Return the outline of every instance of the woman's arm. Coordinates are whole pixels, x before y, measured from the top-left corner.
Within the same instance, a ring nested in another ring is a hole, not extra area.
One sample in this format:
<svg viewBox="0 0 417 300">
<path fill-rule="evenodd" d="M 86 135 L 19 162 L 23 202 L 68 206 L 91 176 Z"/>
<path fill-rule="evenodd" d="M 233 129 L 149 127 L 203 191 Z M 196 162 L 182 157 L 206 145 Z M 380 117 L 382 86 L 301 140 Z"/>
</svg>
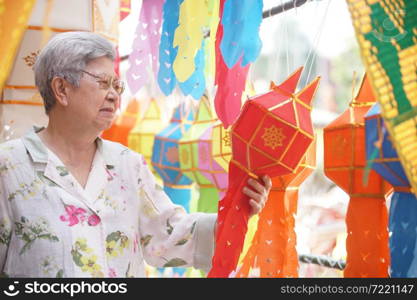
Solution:
<svg viewBox="0 0 417 300">
<path fill-rule="evenodd" d="M 148 264 L 158 267 L 188 267 L 190 266 L 207 271 L 211 266 L 211 261 L 214 250 L 214 228 L 217 217 L 216 214 L 196 213 L 187 213 L 182 206 L 175 205 L 167 195 L 159 184 L 156 183 L 154 176 L 146 165 L 144 161 L 140 158 L 137 177 L 138 183 L 138 193 L 140 200 L 139 230 L 141 235 L 142 247 L 145 259 Z"/>
<path fill-rule="evenodd" d="M 0 277 L 5 276 L 4 272 L 4 268 L 7 257 L 7 254 L 11 236 L 12 229 L 12 225 L 11 218 L 9 212 L 10 210 L 8 196 L 6 187 L 7 187 L 6 177 L 4 173 L 8 170 L 10 166 L 9 167 L 0 150 Z"/>
</svg>

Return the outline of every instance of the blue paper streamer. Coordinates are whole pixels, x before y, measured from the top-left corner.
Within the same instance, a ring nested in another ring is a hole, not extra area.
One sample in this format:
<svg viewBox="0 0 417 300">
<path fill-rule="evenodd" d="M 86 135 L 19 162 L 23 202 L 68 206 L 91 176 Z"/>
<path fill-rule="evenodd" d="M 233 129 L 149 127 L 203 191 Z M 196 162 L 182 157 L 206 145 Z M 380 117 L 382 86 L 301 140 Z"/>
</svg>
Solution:
<svg viewBox="0 0 417 300">
<path fill-rule="evenodd" d="M 199 100 L 203 96 L 205 89 L 204 61 L 205 59 L 204 44 L 204 40 L 202 43 L 202 47 L 197 53 L 194 60 L 195 64 L 195 69 L 190 78 L 183 82 L 179 82 L 179 86 L 182 91 L 185 95 L 191 95 L 195 99 Z"/>
<path fill-rule="evenodd" d="M 166 0 L 163 7 L 163 19 L 162 30 L 159 53 L 159 60 L 160 64 L 158 74 L 158 83 L 161 90 L 165 95 L 171 94 L 177 82 L 173 67 L 173 63 L 177 55 L 178 49 L 176 46 L 174 49 L 173 44 L 175 31 L 179 25 L 179 12 L 180 6 L 183 0 Z"/>
<path fill-rule="evenodd" d="M 416 246 L 417 240 L 417 200 L 414 194 L 406 192 L 394 192 L 391 199 L 391 206 L 389 212 L 389 227 L 391 234 L 389 242 L 390 244 L 391 266 L 390 277 L 417 277 L 417 250 Z M 371 167 L 394 187 L 410 188 L 409 182 L 400 161 L 386 161 L 382 162 L 377 159 L 385 158 L 398 159 L 398 155 L 390 140 L 388 131 L 385 128 L 384 122 L 381 116 L 381 112 L 379 104 L 375 104 L 368 112 L 365 118 L 366 144 L 366 156 L 368 161 L 372 161 Z M 374 144 L 379 140 L 380 147 Z M 381 128 L 380 132 L 377 128 Z"/>
<path fill-rule="evenodd" d="M 243 55 L 242 66 L 246 66 L 247 64 L 255 61 L 259 55 L 262 47 L 262 42 L 259 36 L 259 28 L 262 21 L 263 0 L 247 0 L 243 1 L 239 0 L 227 0 L 225 3 L 221 22 L 224 30 L 223 38 L 220 45 L 221 53 L 228 68 L 231 69 L 239 60 Z"/>
<path fill-rule="evenodd" d="M 417 200 L 414 194 L 410 193 L 394 192 L 391 202 L 389 221 L 389 228 L 391 232 L 390 241 L 391 265 L 391 277 L 417 277 L 417 260 L 416 262 L 417 253 L 416 244 L 417 240 L 416 236 L 417 224 Z"/>
</svg>

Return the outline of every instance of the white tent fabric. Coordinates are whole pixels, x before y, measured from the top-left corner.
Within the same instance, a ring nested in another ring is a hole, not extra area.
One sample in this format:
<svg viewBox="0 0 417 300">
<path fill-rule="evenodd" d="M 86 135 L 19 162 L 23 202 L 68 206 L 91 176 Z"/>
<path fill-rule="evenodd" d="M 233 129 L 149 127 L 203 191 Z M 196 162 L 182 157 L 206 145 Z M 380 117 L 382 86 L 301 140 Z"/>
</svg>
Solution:
<svg viewBox="0 0 417 300">
<path fill-rule="evenodd" d="M 47 125 L 47 120 L 41 98 L 35 86 L 32 67 L 35 55 L 41 48 L 44 20 L 47 13 L 47 0 L 38 0 L 35 5 L 25 33 L 21 43 L 11 72 L 0 96 L 0 142 L 19 137 L 34 125 Z M 81 31 L 92 31 L 97 32 L 116 44 L 118 40 L 119 6 L 119 1 L 115 0 L 110 1 L 102 0 L 54 0 L 48 16 L 48 26 L 51 30 L 51 36 L 60 32 L 76 30 Z"/>
</svg>

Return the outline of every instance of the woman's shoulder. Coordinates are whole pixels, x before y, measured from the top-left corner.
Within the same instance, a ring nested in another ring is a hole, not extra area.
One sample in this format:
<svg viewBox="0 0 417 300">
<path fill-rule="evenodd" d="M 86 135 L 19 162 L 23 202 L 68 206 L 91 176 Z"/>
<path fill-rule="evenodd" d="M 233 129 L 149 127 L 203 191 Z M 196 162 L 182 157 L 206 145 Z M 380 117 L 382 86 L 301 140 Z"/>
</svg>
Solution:
<svg viewBox="0 0 417 300">
<path fill-rule="evenodd" d="M 25 151 L 25 147 L 20 138 L 19 139 L 15 139 L 0 143 L 0 160 L 4 159 L 5 158 L 11 158 L 15 157 L 16 158 L 21 156 Z"/>
<path fill-rule="evenodd" d="M 123 158 L 130 159 L 141 159 L 142 155 L 124 145 L 120 143 L 111 141 L 109 140 L 101 139 L 102 143 L 103 150 L 103 154 L 108 158 L 110 159 L 114 159 L 118 161 L 125 159 Z"/>
</svg>

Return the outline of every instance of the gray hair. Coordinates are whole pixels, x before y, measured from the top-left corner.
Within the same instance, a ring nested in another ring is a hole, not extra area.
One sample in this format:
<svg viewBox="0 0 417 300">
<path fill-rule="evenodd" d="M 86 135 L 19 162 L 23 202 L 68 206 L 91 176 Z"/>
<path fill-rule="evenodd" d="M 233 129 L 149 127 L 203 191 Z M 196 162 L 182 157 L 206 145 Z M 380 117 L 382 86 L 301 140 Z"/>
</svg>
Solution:
<svg viewBox="0 0 417 300">
<path fill-rule="evenodd" d="M 65 79 L 77 88 L 80 81 L 82 71 L 91 60 L 104 56 L 114 61 L 116 56 L 113 45 L 103 37 L 95 33 L 89 32 L 67 32 L 55 35 L 48 43 L 39 54 L 34 66 L 35 82 L 43 99 L 46 113 L 48 114 L 56 102 L 51 86 L 51 82 L 54 77 L 60 77 Z"/>
</svg>

